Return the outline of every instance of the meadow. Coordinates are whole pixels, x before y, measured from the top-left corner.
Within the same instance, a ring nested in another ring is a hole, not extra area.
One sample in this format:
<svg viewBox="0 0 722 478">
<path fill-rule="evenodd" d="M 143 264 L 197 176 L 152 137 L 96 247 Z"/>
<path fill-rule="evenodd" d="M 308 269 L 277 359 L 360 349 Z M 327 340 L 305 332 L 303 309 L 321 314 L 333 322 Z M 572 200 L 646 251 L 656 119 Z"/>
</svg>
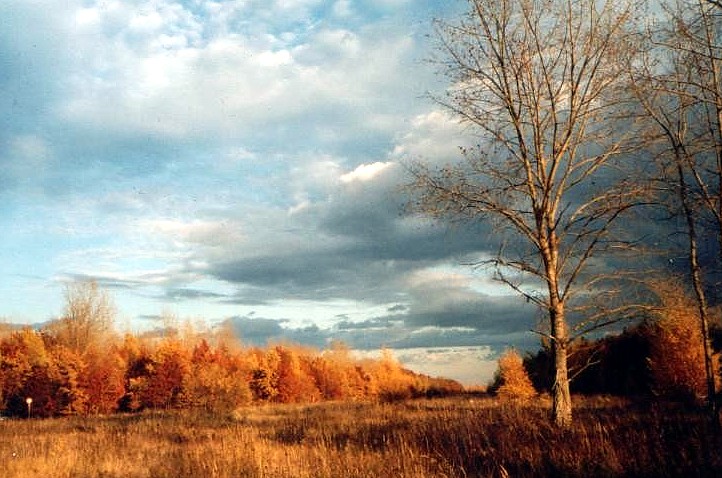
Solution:
<svg viewBox="0 0 722 478">
<path fill-rule="evenodd" d="M 576 424 L 566 432 L 550 425 L 548 403 L 516 405 L 477 395 L 450 398 L 409 400 L 392 403 L 343 402 L 302 405 L 266 405 L 245 407 L 226 413 L 175 410 L 85 417 L 76 416 L 47 419 L 8 419 L 0 422 L 0 450 L 1 476 L 14 477 L 255 477 L 259 478 L 308 477 L 516 477 L 539 476 L 572 477 L 687 477 L 722 476 L 722 438 L 699 411 L 672 405 L 635 405 L 615 399 L 576 399 Z"/>
</svg>

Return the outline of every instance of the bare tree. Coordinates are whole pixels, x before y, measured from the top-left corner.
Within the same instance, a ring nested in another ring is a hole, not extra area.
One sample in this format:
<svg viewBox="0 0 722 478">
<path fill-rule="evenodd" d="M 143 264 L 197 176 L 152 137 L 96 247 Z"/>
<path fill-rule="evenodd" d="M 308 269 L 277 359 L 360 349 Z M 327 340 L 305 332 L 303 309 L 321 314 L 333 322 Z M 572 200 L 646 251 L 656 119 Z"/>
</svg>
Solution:
<svg viewBox="0 0 722 478">
<path fill-rule="evenodd" d="M 659 171 L 655 178 L 658 183 L 662 201 L 671 211 L 684 219 L 690 280 L 696 302 L 702 340 L 708 404 L 715 418 L 717 413 L 715 401 L 716 389 L 710 337 L 710 314 L 705 277 L 710 271 L 705 271 L 699 254 L 699 237 L 707 218 L 711 217 L 716 227 L 722 255 L 722 166 L 722 86 L 720 82 L 720 60 L 715 43 L 720 25 L 712 14 L 714 2 L 694 0 L 678 0 L 663 4 L 660 28 L 650 32 L 647 54 L 630 69 L 633 89 L 653 128 L 649 144 L 657 144 L 659 148 Z"/>
<path fill-rule="evenodd" d="M 417 164 L 412 166 L 418 209 L 426 214 L 493 221 L 499 233 L 511 233 L 510 239 L 490 262 L 497 278 L 542 308 L 548 318 L 547 337 L 553 350 L 555 371 L 552 416 L 558 426 L 568 426 L 573 422 L 567 357 L 574 330 L 570 330 L 568 307 L 575 297 L 594 288 L 595 281 L 585 274 L 594 257 L 621 244 L 612 233 L 612 225 L 639 200 L 640 187 L 624 180 L 619 168 L 627 143 L 620 132 L 626 92 L 623 87 L 625 57 L 635 50 L 627 34 L 634 10 L 630 2 L 583 0 L 469 0 L 470 12 L 454 23 L 439 23 L 438 32 L 443 56 L 442 71 L 452 81 L 447 96 L 438 101 L 478 131 L 480 146 L 464 151 L 466 161 L 438 168 Z M 600 325 L 601 316 L 592 315 L 573 325 L 580 334 Z"/>
<path fill-rule="evenodd" d="M 668 87 L 673 94 L 686 96 L 692 106 L 689 110 L 692 114 L 694 141 L 698 145 L 689 165 L 696 196 L 708 217 L 717 229 L 719 263 L 722 264 L 722 10 L 718 2 L 706 0 L 676 0 L 674 8 L 664 8 L 670 28 L 666 42 L 657 45 L 666 48 L 665 55 L 680 57 L 686 69 L 690 71 L 684 81 Z"/>
<path fill-rule="evenodd" d="M 95 281 L 85 281 L 70 284 L 66 286 L 65 295 L 66 305 L 63 317 L 51 327 L 51 331 L 60 342 L 79 353 L 84 353 L 94 346 L 99 346 L 104 338 L 111 332 L 115 315 L 115 308 L 107 292 L 101 290 Z"/>
</svg>

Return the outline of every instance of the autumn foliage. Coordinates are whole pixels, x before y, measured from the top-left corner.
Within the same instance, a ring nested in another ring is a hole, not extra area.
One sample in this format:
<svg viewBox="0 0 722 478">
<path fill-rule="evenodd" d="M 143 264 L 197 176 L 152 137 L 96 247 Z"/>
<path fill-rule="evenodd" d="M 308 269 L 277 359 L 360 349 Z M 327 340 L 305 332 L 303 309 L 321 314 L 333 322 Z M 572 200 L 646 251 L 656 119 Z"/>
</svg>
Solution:
<svg viewBox="0 0 722 478">
<path fill-rule="evenodd" d="M 635 323 L 616 334 L 609 334 L 596 340 L 578 340 L 569 349 L 569 365 L 574 377 L 571 386 L 573 392 L 579 394 L 654 398 L 699 404 L 706 399 L 707 391 L 704 351 L 704 341 L 700 323 L 698 304 L 678 283 L 661 281 L 654 284 L 655 294 L 659 299 L 658 304 Z M 552 363 L 554 358 L 546 346 L 534 354 L 525 356 L 525 365 L 536 388 L 542 390 L 550 387 L 554 378 Z M 719 391 L 720 356 L 719 352 L 722 347 L 722 340 L 713 341 L 712 366 Z M 718 310 L 711 309 L 711 336 L 722 337 Z"/>
<path fill-rule="evenodd" d="M 525 401 L 531 399 L 536 395 L 536 391 L 524 366 L 523 359 L 515 349 L 508 349 L 502 354 L 498 360 L 498 368 L 495 386 L 493 387 L 498 397 L 505 400 Z"/>
<path fill-rule="evenodd" d="M 657 320 L 652 323 L 650 332 L 654 339 L 650 343 L 650 348 L 648 362 L 654 386 L 654 392 L 664 396 L 695 401 L 702 401 L 706 395 L 706 378 L 704 348 L 704 340 L 700 325 L 697 307 L 691 298 L 687 296 L 681 288 L 666 284 L 658 284 L 661 305 Z M 713 370 L 719 370 L 718 355 L 712 355 Z"/>
<path fill-rule="evenodd" d="M 248 403 L 307 403 L 328 400 L 383 400 L 462 391 L 462 387 L 456 382 L 419 375 L 403 369 L 386 350 L 380 360 L 354 358 L 348 348 L 340 342 L 332 343 L 329 350 L 321 351 L 288 344 L 275 344 L 266 348 L 242 347 L 227 329 L 196 331 L 189 323 L 180 328 L 173 317 L 168 318 L 164 334 L 144 337 L 128 334 L 121 338 L 111 330 L 115 311 L 110 297 L 93 282 L 70 285 L 66 292 L 67 305 L 63 316 L 39 330 L 26 329 L 6 332 L 0 340 L 0 412 L 15 416 L 45 416 L 132 412 L 148 409 L 182 409 L 231 410 Z"/>
<path fill-rule="evenodd" d="M 83 414 L 106 414 L 118 411 L 132 412 L 147 409 L 183 409 L 230 410 L 250 403 L 305 403 L 329 400 L 385 400 L 462 391 L 457 382 L 418 375 L 402 368 L 388 352 L 383 352 L 381 359 L 356 359 L 342 343 L 334 343 L 329 350 L 321 351 L 288 344 L 277 344 L 264 349 L 231 344 L 213 337 L 180 337 L 176 334 L 153 338 L 128 335 L 122 338 L 107 335 L 102 345 L 96 344 L 81 351 L 47 329 L 37 331 L 27 328 L 9 334 L 0 340 L 0 410 L 7 415 L 40 417 Z M 28 409 L 26 400 L 32 398 L 32 411 Z"/>
</svg>

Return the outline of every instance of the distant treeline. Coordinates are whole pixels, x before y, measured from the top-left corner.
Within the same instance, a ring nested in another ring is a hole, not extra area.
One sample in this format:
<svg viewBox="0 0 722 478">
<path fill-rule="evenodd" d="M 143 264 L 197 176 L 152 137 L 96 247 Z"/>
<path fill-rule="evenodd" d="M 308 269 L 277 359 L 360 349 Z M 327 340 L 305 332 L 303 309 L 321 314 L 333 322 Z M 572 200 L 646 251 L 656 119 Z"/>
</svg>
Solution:
<svg viewBox="0 0 722 478">
<path fill-rule="evenodd" d="M 699 403 L 706 397 L 706 388 L 703 349 L 696 322 L 690 320 L 684 321 L 664 319 L 657 321 L 646 321 L 626 329 L 620 333 L 595 340 L 581 340 L 571 349 L 569 357 L 571 382 L 572 393 L 591 395 L 599 394 L 628 397 L 657 397 Z M 542 347 L 538 352 L 524 356 L 524 366 L 536 390 L 550 390 L 554 380 L 553 357 L 549 347 Z M 719 382 L 719 352 L 722 347 L 722 328 L 712 328 L 715 369 Z"/>
<path fill-rule="evenodd" d="M 210 410 L 226 410 L 252 403 L 316 402 L 326 400 L 391 400 L 417 396 L 443 395 L 462 391 L 462 386 L 455 381 L 419 375 L 401 367 L 389 351 L 382 351 L 380 359 L 356 359 L 342 343 L 336 343 L 328 350 L 320 351 L 293 345 L 274 345 L 264 349 L 243 347 L 231 340 L 219 338 L 201 338 L 175 333 L 153 338 L 128 334 L 122 337 L 107 333 L 86 335 L 66 318 L 38 332 L 29 328 L 11 332 L 0 340 L 0 412 L 12 416 L 47 416 L 141 411 L 145 409 L 169 409 L 202 408 Z M 91 340 L 78 340 L 77 331 L 85 338 L 95 335 Z"/>
<path fill-rule="evenodd" d="M 716 394 L 712 399 L 720 400 L 720 351 L 722 347 L 722 328 L 720 308 L 712 310 L 708 338 L 703 332 L 695 302 L 684 289 L 673 283 L 664 286 L 660 306 L 648 308 L 620 332 L 593 339 L 579 339 L 570 344 L 568 351 L 570 386 L 572 393 L 591 395 L 609 395 L 634 398 L 672 400 L 700 404 L 708 400 L 710 396 Z M 554 357 L 550 341 L 545 339 L 540 349 L 522 358 L 515 349 L 507 350 L 499 359 L 499 368 L 488 390 L 501 398 L 528 399 L 552 389 L 555 380 Z M 712 391 L 707 378 L 708 368 L 715 385 Z M 707 339 L 711 352 L 708 358 L 705 353 Z"/>
</svg>

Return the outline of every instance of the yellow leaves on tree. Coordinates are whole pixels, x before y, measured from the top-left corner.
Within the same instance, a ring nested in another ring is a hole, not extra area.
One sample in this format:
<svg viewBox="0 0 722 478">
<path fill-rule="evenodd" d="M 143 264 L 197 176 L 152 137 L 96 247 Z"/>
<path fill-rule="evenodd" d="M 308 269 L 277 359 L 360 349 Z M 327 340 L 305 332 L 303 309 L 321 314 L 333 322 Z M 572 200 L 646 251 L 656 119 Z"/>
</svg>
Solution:
<svg viewBox="0 0 722 478">
<path fill-rule="evenodd" d="M 522 358 L 514 349 L 509 349 L 502 354 L 498 360 L 498 372 L 499 387 L 496 394 L 502 399 L 509 400 L 529 400 L 535 396 L 536 392 L 524 366 Z"/>
<path fill-rule="evenodd" d="M 345 400 L 350 399 L 355 400 L 377 395 L 377 391 L 369 386 L 370 377 L 351 355 L 351 352 L 346 345 L 338 341 L 333 341 L 328 349 L 321 355 L 313 359 L 311 366 L 311 372 L 323 399 L 330 400 Z"/>
<path fill-rule="evenodd" d="M 241 365 L 239 360 L 230 355 L 225 347 L 214 351 L 204 339 L 194 348 L 191 360 L 191 369 L 190 374 L 186 376 L 184 385 L 186 398 L 189 406 L 204 408 L 210 410 L 231 410 L 250 401 L 251 393 L 248 384 L 247 372 Z"/>
<path fill-rule="evenodd" d="M 315 402 L 319 400 L 321 395 L 312 378 L 309 372 L 309 367 L 307 362 L 301 359 L 302 355 L 287 347 L 276 346 L 280 358 L 277 371 L 277 387 L 278 393 L 275 400 L 283 403 L 306 402 Z"/>
<path fill-rule="evenodd" d="M 379 397 L 385 401 L 390 401 L 408 398 L 412 396 L 416 384 L 413 376 L 407 373 L 393 355 L 392 351 L 384 348 L 381 352 L 381 357 L 375 367 L 375 373 L 377 381 Z"/>
<path fill-rule="evenodd" d="M 291 344 L 277 345 L 264 349 L 242 347 L 228 328 L 217 331 L 187 325 L 179 329 L 176 319 L 168 313 L 163 334 L 127 335 L 120 337 L 111 329 L 115 311 L 109 296 L 94 283 L 73 284 L 66 289 L 66 307 L 63 316 L 39 330 L 0 331 L 0 411 L 13 416 L 30 416 L 26 400 L 32 397 L 32 417 L 95 413 L 132 412 L 150 408 L 204 408 L 210 410 L 230 410 L 253 401 L 287 403 L 332 400 L 395 399 L 423 395 L 434 387 L 454 393 L 460 390 L 443 381 L 420 376 L 403 368 L 387 349 L 382 352 L 380 359 L 357 359 L 342 342 L 332 343 L 329 350 L 321 351 Z"/>
<path fill-rule="evenodd" d="M 697 307 L 692 299 L 676 284 L 656 284 L 655 289 L 661 303 L 658 312 L 658 318 L 650 327 L 650 348 L 648 361 L 653 382 L 653 388 L 656 393 L 667 397 L 697 401 L 702 400 L 706 394 L 706 378 L 704 352 L 704 344 Z M 718 357 L 713 357 L 714 364 L 713 369 L 718 370 Z"/>
<path fill-rule="evenodd" d="M 277 372 L 280 361 L 280 357 L 276 349 L 270 349 L 266 354 L 257 354 L 258 365 L 253 371 L 250 386 L 256 400 L 273 401 L 278 393 L 277 383 L 278 385 L 278 377 Z"/>
<path fill-rule="evenodd" d="M 143 394 L 144 401 L 153 408 L 163 408 L 178 407 L 184 401 L 184 382 L 190 371 L 190 359 L 188 351 L 177 340 L 170 338 L 161 342 L 152 358 L 152 370 L 148 378 L 147 385 Z"/>
<path fill-rule="evenodd" d="M 97 413 L 104 414 L 111 413 L 117 410 L 119 402 L 125 392 L 125 372 L 127 365 L 119 353 L 117 347 L 113 346 L 102 352 L 93 352 L 87 356 L 87 363 L 82 378 L 83 383 L 86 389 L 87 399 L 86 413 Z"/>
<path fill-rule="evenodd" d="M 42 336 L 28 327 L 12 334 L 0 343 L 0 370 L 2 374 L 2 394 L 3 408 L 12 414 L 22 416 L 26 412 L 25 398 L 32 395 L 38 413 L 43 414 L 47 411 L 52 409 L 52 384 L 50 384 L 49 370 L 52 364 L 52 358 L 46 348 Z"/>
</svg>

